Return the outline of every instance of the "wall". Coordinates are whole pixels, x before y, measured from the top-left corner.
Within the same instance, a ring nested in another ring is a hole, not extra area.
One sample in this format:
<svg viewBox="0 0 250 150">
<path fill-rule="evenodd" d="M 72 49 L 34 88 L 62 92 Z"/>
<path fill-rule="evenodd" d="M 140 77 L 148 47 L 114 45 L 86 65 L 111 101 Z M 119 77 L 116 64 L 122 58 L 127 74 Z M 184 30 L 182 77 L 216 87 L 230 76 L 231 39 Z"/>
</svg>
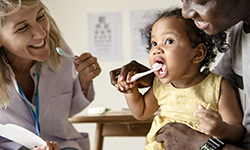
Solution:
<svg viewBox="0 0 250 150">
<path fill-rule="evenodd" d="M 124 59 L 120 61 L 111 61 L 99 62 L 102 68 L 102 72 L 98 78 L 94 79 L 94 84 L 96 91 L 96 100 L 88 107 L 100 106 L 104 106 L 116 110 L 127 107 L 125 100 L 122 94 L 118 92 L 115 88 L 111 86 L 109 79 L 109 71 L 131 61 L 130 36 L 130 12 L 134 10 L 161 9 L 170 6 L 175 5 L 180 6 L 181 2 L 180 0 L 109 0 L 42 0 L 49 9 L 52 15 L 56 21 L 65 39 L 68 44 L 77 55 L 87 51 L 92 48 L 88 46 L 88 27 L 87 16 L 89 13 L 116 12 L 122 12 L 122 18 L 123 50 L 119 52 L 123 53 Z M 145 144 L 145 138 L 132 138 L 111 137 L 105 138 L 104 145 L 104 150 L 141 150 Z M 80 131 L 85 131 L 89 132 L 91 145 L 91 148 L 93 148 L 94 133 L 95 129 L 95 124 L 76 124 L 75 127 Z M 143 59 L 145 60 L 140 60 L 140 62 L 147 65 L 147 58 Z M 86 113 L 86 110 L 82 112 L 82 113 Z"/>
</svg>

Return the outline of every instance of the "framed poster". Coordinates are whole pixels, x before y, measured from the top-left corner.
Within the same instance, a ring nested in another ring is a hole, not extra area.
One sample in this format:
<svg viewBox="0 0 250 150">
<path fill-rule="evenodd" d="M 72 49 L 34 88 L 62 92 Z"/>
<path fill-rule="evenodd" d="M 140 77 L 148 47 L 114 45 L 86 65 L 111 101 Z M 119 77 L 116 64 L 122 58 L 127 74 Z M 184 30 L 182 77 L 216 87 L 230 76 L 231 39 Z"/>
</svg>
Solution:
<svg viewBox="0 0 250 150">
<path fill-rule="evenodd" d="M 98 60 L 103 61 L 110 61 L 119 60 L 123 59 L 122 40 L 122 28 L 121 17 L 121 13 L 101 13 L 99 14 L 89 14 L 88 17 L 89 47 L 90 52 L 98 58 Z"/>
</svg>

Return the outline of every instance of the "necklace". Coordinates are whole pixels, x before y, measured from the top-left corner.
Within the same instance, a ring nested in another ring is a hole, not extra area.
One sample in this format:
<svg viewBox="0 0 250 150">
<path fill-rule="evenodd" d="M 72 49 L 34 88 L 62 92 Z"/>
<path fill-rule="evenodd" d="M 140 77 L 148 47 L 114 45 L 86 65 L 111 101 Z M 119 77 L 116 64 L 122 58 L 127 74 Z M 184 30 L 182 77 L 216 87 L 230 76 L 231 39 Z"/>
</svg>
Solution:
<svg viewBox="0 0 250 150">
<path fill-rule="evenodd" d="M 31 113 L 33 119 L 35 123 L 36 131 L 36 133 L 39 137 L 40 133 L 40 129 L 39 118 L 39 93 L 38 88 L 39 80 L 40 76 L 39 78 L 39 74 L 40 73 L 36 72 L 37 77 L 36 92 L 36 112 L 34 111 L 25 95 L 22 89 L 21 90 L 21 86 L 17 83 L 18 84 L 18 88 L 21 95 L 25 102 L 28 106 Z"/>
</svg>

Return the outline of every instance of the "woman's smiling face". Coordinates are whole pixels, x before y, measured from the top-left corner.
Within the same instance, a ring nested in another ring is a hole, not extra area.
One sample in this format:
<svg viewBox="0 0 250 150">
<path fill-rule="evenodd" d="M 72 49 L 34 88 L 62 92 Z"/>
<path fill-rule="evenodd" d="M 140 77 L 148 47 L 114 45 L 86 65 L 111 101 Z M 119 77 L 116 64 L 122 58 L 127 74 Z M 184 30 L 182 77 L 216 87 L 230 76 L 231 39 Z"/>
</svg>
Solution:
<svg viewBox="0 0 250 150">
<path fill-rule="evenodd" d="M 21 9 L 15 13 L 5 18 L 4 22 L 0 31 L 0 45 L 9 51 L 8 55 L 9 61 L 14 61 L 18 59 L 26 61 L 30 61 L 34 60 L 39 61 L 44 61 L 48 58 L 50 54 L 49 41 L 49 34 L 50 24 L 47 17 L 45 13 L 45 9 L 40 4 L 30 9 L 26 10 Z"/>
<path fill-rule="evenodd" d="M 249 0 L 181 0 L 183 3 L 182 10 L 182 14 L 185 18 L 189 18 L 194 20 L 197 27 L 205 31 L 208 35 L 213 35 L 226 30 L 237 23 L 242 20 L 249 21 L 250 11 L 245 11 L 250 9 L 250 5 Z"/>
</svg>

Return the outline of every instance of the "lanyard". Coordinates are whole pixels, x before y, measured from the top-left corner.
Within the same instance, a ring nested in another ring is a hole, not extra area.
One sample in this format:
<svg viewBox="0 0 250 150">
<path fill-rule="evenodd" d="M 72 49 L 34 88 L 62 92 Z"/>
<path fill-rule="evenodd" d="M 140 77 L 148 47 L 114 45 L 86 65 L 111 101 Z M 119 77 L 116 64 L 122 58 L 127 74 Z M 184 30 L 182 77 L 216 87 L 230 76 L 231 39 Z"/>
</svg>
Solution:
<svg viewBox="0 0 250 150">
<path fill-rule="evenodd" d="M 37 74 L 37 78 L 36 93 L 36 113 L 33 109 L 29 103 L 29 102 L 21 88 L 19 84 L 18 83 L 18 88 L 21 95 L 28 106 L 31 112 L 31 114 L 34 120 L 36 128 L 36 132 L 38 136 L 40 135 L 40 131 L 39 116 L 39 93 L 38 89 L 39 79 L 39 74 L 37 71 L 36 76 Z"/>
</svg>

